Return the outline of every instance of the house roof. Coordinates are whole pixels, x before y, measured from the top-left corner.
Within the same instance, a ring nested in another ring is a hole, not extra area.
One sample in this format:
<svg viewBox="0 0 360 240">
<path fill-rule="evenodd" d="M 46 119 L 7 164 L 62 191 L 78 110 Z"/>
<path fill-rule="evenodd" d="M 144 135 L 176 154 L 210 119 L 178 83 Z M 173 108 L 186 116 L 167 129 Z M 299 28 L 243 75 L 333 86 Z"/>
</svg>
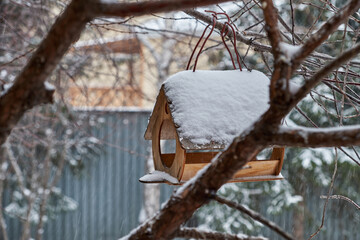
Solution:
<svg viewBox="0 0 360 240">
<path fill-rule="evenodd" d="M 233 138 L 239 135 L 248 128 L 269 108 L 269 79 L 262 73 L 255 70 L 249 71 L 245 70 L 241 71 L 237 70 L 223 71 L 204 71 L 198 70 L 194 72 L 190 71 L 180 72 L 168 78 L 163 85 L 164 92 L 168 102 L 172 118 L 181 144 L 184 149 L 221 149 L 232 142 Z"/>
</svg>

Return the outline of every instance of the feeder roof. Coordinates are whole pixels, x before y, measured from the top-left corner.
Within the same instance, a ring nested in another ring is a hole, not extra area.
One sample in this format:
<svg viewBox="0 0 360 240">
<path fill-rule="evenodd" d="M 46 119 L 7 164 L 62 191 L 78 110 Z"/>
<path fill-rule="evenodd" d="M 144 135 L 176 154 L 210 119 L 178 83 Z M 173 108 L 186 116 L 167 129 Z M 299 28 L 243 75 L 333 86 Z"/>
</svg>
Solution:
<svg viewBox="0 0 360 240">
<path fill-rule="evenodd" d="M 189 71 L 180 72 L 168 78 L 163 85 L 164 92 L 168 102 L 172 118 L 181 144 L 184 149 L 221 149 L 232 142 L 233 138 L 239 135 L 248 128 L 269 108 L 269 78 L 260 72 L 255 70 L 249 71 L 245 70 L 241 71 L 237 70 L 221 71 L 206 71 L 196 70 L 195 72 Z"/>
</svg>

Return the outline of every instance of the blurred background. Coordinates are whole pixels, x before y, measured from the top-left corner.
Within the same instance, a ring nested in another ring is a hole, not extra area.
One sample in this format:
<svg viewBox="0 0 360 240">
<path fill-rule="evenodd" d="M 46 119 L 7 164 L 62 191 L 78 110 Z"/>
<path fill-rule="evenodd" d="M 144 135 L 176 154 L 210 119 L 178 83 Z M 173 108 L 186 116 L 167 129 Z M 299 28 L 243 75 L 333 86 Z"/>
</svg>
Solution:
<svg viewBox="0 0 360 240">
<path fill-rule="evenodd" d="M 137 180 L 152 169 L 151 143 L 144 140 L 143 136 L 160 86 L 171 75 L 185 69 L 190 56 L 207 23 L 181 12 L 122 19 L 97 19 L 88 24 L 80 39 L 72 47 L 48 80 L 56 89 L 55 104 L 37 107 L 28 112 L 13 130 L 7 142 L 1 149 L 0 181 L 1 211 L 0 215 L 1 239 L 115 239 L 125 235 L 147 218 L 152 216 L 169 197 L 176 187 L 165 185 L 144 185 Z M 360 239 L 360 212 L 347 201 L 319 198 L 330 193 L 348 197 L 359 204 L 360 163 L 359 148 L 355 146 L 348 148 L 305 149 L 287 148 L 282 173 L 286 179 L 280 181 L 226 184 L 220 190 L 220 194 L 259 212 L 293 234 L 296 239 L 308 238 L 323 223 L 323 228 L 315 239 Z M 0 6 L 0 91 L 6 91 L 69 1 L 57 0 L 28 1 L 24 0 L 2 0 Z M 284 120 L 284 126 L 326 127 L 359 124 L 360 91 L 359 87 L 360 61 L 355 59 L 344 67 L 335 71 L 312 91 Z M 258 44 L 254 47 L 238 42 L 237 46 L 241 56 L 243 68 L 260 70 L 270 77 L 273 63 L 268 47 L 261 8 L 258 1 L 242 0 L 206 8 L 219 12 L 227 12 L 237 31 Z M 285 40 L 289 45 L 299 45 L 347 2 L 342 0 L 322 1 L 275 1 L 280 17 L 279 26 Z M 281 238 L 259 223 L 225 206 L 211 202 L 198 210 L 187 224 L 205 229 L 264 236 L 270 239 Z M 327 61 L 359 41 L 359 14 L 355 13 L 300 67 L 293 81 L 299 83 L 310 76 Z M 197 69 L 233 69 L 228 52 L 222 43 L 219 32 L 215 30 L 200 56 Z M 204 9 L 196 9 L 205 15 Z"/>
</svg>

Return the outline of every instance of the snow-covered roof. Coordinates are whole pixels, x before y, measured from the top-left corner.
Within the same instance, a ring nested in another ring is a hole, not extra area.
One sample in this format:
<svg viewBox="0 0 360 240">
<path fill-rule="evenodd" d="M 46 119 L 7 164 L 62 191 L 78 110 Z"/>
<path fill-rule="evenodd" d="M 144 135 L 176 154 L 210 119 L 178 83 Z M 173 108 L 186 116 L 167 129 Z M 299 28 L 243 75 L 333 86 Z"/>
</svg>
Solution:
<svg viewBox="0 0 360 240">
<path fill-rule="evenodd" d="M 269 107 L 269 78 L 260 72 L 255 70 L 249 71 L 245 70 L 241 71 L 237 70 L 223 71 L 183 71 L 171 76 L 164 82 L 163 87 L 180 142 L 183 148 L 188 149 L 220 149 L 232 142 L 233 138 L 239 135 L 263 114 Z"/>
</svg>

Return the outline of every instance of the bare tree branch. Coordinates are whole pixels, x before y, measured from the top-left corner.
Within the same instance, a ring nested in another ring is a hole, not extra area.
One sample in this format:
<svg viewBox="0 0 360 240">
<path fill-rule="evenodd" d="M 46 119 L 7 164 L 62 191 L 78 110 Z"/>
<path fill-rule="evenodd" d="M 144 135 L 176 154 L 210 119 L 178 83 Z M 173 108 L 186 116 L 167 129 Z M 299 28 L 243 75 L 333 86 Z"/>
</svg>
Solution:
<svg viewBox="0 0 360 240">
<path fill-rule="evenodd" d="M 235 139 L 228 149 L 219 156 L 192 180 L 188 182 L 177 191 L 154 218 L 150 219 L 138 228 L 130 233 L 129 239 L 166 239 L 176 236 L 179 226 L 186 220 L 190 218 L 194 211 L 209 200 L 219 188 L 230 179 L 234 173 L 252 159 L 267 145 L 273 140 L 272 135 L 280 137 L 279 132 L 272 132 L 291 109 L 325 76 L 332 70 L 354 57 L 356 53 L 350 53 L 349 50 L 331 62 L 306 82 L 304 86 L 290 99 L 285 98 L 282 91 L 277 86 L 273 87 L 272 100 L 279 89 L 279 96 L 266 113 L 244 133 Z M 82 0 L 73 0 L 63 14 L 56 22 L 21 74 L 16 78 L 14 86 L 0 98 L 0 144 L 4 143 L 12 128 L 26 110 L 40 103 L 51 102 L 52 92 L 45 88 L 44 82 L 63 56 L 71 43 L 77 39 L 85 25 L 89 21 L 95 16 L 117 16 L 121 17 L 146 14 L 153 12 L 176 10 L 185 8 L 174 1 L 163 1 L 140 3 L 118 3 L 114 4 L 93 2 Z M 276 29 L 276 14 L 271 1 L 264 0 L 263 3 L 269 4 L 263 8 L 273 7 L 271 13 L 263 13 L 269 14 L 267 23 L 269 35 L 273 47 L 274 55 L 281 54 L 278 47 L 281 40 Z M 273 74 L 272 81 L 278 83 L 282 76 L 287 82 L 294 70 L 290 68 L 289 63 L 280 60 L 275 67 L 277 72 Z M 254 45 L 253 41 L 240 35 L 235 36 L 251 45 L 271 51 L 270 47 L 262 44 Z M 181 0 L 182 4 L 189 4 L 186 6 L 196 6 L 216 1 L 197 1 Z M 332 29 L 336 24 L 331 23 L 330 30 L 325 34 L 330 34 Z M 359 51 L 358 46 L 350 50 Z M 349 130 L 349 137 L 358 138 L 352 135 Z M 269 137 L 261 142 L 264 136 Z M 161 5 L 166 3 L 171 6 Z M 302 57 L 298 57 L 299 63 Z M 196 15 L 196 11 L 191 13 Z M 271 21 L 275 19 L 275 24 Z M 316 48 L 314 47 L 309 54 Z"/>
<path fill-rule="evenodd" d="M 252 46 L 255 50 L 260 51 L 265 51 L 270 52 L 271 50 L 271 46 L 264 44 L 261 43 L 250 38 L 246 37 L 239 32 L 236 32 L 236 40 L 246 44 L 247 45 Z M 205 23 L 210 24 L 212 23 L 212 18 L 209 16 L 199 12 L 200 11 L 192 10 L 185 10 L 184 12 L 189 15 L 195 18 L 205 22 Z M 222 30 L 224 25 L 220 22 L 216 22 L 216 23 L 215 27 L 220 31 Z M 232 31 L 227 31 L 227 35 L 232 38 Z"/>
<path fill-rule="evenodd" d="M 137 16 L 164 11 L 176 10 L 201 6 L 228 1 L 230 0 L 187 0 L 177 1 L 171 0 L 155 1 L 151 1 L 139 3 L 102 3 L 97 0 L 85 1 L 87 0 L 73 0 L 53 25 L 49 32 L 20 74 L 16 78 L 12 87 L 4 94 L 0 98 L 0 144 L 3 144 L 13 128 L 22 116 L 24 112 L 39 104 L 47 103 L 51 103 L 54 90 L 46 88 L 44 83 L 47 78 L 53 71 L 73 42 L 77 41 L 87 22 L 91 21 L 93 17 L 100 16 L 118 16 L 122 17 L 131 16 Z"/>
<path fill-rule="evenodd" d="M 337 13 L 331 18 L 315 33 L 308 39 L 294 57 L 293 60 L 296 66 L 304 59 L 308 56 L 322 43 L 338 28 L 338 26 L 348 19 L 349 16 L 356 12 L 360 5 L 360 1 L 356 0 L 352 0 L 338 13 Z"/>
<path fill-rule="evenodd" d="M 178 189 L 176 193 L 172 195 L 168 201 L 157 215 L 147 221 L 129 234 L 125 239 L 168 239 L 173 237 L 179 226 L 191 217 L 194 211 L 210 199 L 213 194 L 225 183 L 230 180 L 234 173 L 249 161 L 254 158 L 263 147 L 256 142 L 255 134 L 252 132 L 240 138 L 236 138 L 229 148 L 218 157 L 217 160 L 208 165 L 191 180 Z M 162 224 L 166 222 L 168 224 Z"/>
<path fill-rule="evenodd" d="M 277 11 L 273 4 L 272 0 L 262 0 L 262 6 L 264 17 L 266 24 L 265 29 L 267 33 L 270 43 L 272 47 L 272 53 L 274 57 L 274 69 L 272 73 L 270 85 L 270 102 L 277 101 L 281 101 L 284 99 L 288 100 L 290 96 L 287 90 L 289 89 L 289 79 L 291 75 L 292 71 L 290 61 L 288 61 L 282 56 L 283 54 L 280 47 L 281 40 L 281 34 L 278 27 L 278 20 Z M 278 81 L 282 79 L 287 81 Z M 280 98 L 281 100 L 276 100 Z M 284 83 L 286 86 L 284 87 Z"/>
<path fill-rule="evenodd" d="M 258 154 L 271 139 L 266 139 L 266 144 L 260 140 L 267 136 L 271 138 L 272 131 L 278 127 L 282 119 L 302 98 L 297 98 L 298 94 L 294 97 L 285 102 L 281 95 L 274 104 L 272 103 L 268 111 L 252 126 L 248 129 L 251 129 L 235 139 L 228 149 L 209 164 L 190 181 L 188 182 L 177 191 L 154 218 L 150 219 L 138 228 L 130 233 L 128 239 L 165 239 L 173 237 L 180 224 L 189 218 L 196 209 L 209 200 L 209 195 L 217 191 L 219 187 L 229 180 L 236 171 Z M 354 56 L 357 53 L 345 53 L 325 67 L 329 71 L 340 65 Z M 316 82 L 322 79 L 316 78 Z M 308 93 L 310 89 L 304 91 Z M 163 222 L 167 222 L 165 227 Z M 323 72 L 324 76 L 328 73 Z"/>
<path fill-rule="evenodd" d="M 294 240 L 294 238 L 279 226 L 275 223 L 265 218 L 259 213 L 247 208 L 241 204 L 230 201 L 217 195 L 215 195 L 213 199 L 222 204 L 224 204 L 231 208 L 233 208 L 246 214 L 255 220 L 263 224 L 280 235 L 284 238 L 290 240 Z"/>
<path fill-rule="evenodd" d="M 266 25 L 265 29 L 266 29 L 271 46 L 273 55 L 276 61 L 280 58 L 281 52 L 279 46 L 279 45 L 281 41 L 281 35 L 278 26 L 278 20 L 277 11 L 272 2 L 272 0 L 264 0 L 262 1 L 262 5 L 264 16 L 264 20 L 265 18 Z"/>
<path fill-rule="evenodd" d="M 260 42 L 246 36 L 239 32 L 236 32 L 236 39 L 241 42 L 252 47 L 255 51 L 264 52 L 271 52 L 272 50 L 271 46 Z M 209 16 L 198 11 L 194 10 L 190 9 L 192 10 L 185 10 L 184 12 L 189 15 L 208 24 L 212 24 L 212 18 Z M 312 52 L 311 56 L 321 59 L 328 60 L 333 60 L 336 58 L 323 53 Z M 220 32 L 223 28 L 223 24 L 221 22 L 217 22 L 215 26 Z M 228 31 L 228 36 L 232 38 L 232 31 Z M 360 63 L 356 62 L 349 62 L 352 64 L 357 65 Z M 281 23 L 283 20 L 281 22 L 281 18 L 278 19 Z"/>
<path fill-rule="evenodd" d="M 128 3 L 106 3 L 100 2 L 95 4 L 94 10 L 95 10 L 94 14 L 98 17 L 117 17 L 138 16 L 151 13 L 167 12 L 171 11 L 180 10 L 197 7 L 215 4 L 218 3 L 231 1 L 229 0 L 163 0 L 161 1 L 148 1 Z"/>
<path fill-rule="evenodd" d="M 16 78 L 12 87 L 5 94 L 0 97 L 0 144 L 4 143 L 11 130 L 22 116 L 25 111 L 39 104 L 52 102 L 52 97 L 54 90 L 47 89 L 44 83 L 46 79 L 55 68 L 71 44 L 78 39 L 82 30 L 90 19 L 88 15 L 90 2 L 84 0 L 73 0 L 63 13 L 52 26 L 47 36 L 42 42 L 25 67 L 22 71 Z"/>
<path fill-rule="evenodd" d="M 343 53 L 333 60 L 326 65 L 310 78 L 306 80 L 305 84 L 295 93 L 292 102 L 294 102 L 298 101 L 306 96 L 310 90 L 318 84 L 325 77 L 333 70 L 339 67 L 357 55 L 360 51 L 360 44 L 356 44 L 355 46 L 343 52 Z M 291 107 L 293 107 L 292 104 Z"/>
<path fill-rule="evenodd" d="M 336 174 L 337 173 L 338 155 L 336 147 L 335 149 L 335 154 L 336 152 L 335 159 L 335 164 L 334 169 L 331 180 L 330 186 L 328 190 L 327 198 L 323 207 L 322 216 L 321 224 L 318 228 L 309 238 L 309 240 L 316 236 L 321 230 L 323 228 L 325 220 L 325 216 L 328 203 L 329 198 L 331 193 L 333 190 L 334 183 Z"/>
<path fill-rule="evenodd" d="M 344 200 L 350 203 L 355 206 L 359 211 L 360 209 L 360 205 L 359 205 L 355 202 L 349 198 L 341 195 L 332 195 L 328 197 L 323 195 L 319 197 L 322 199 L 333 199 Z"/>
<path fill-rule="evenodd" d="M 176 233 L 176 237 L 187 238 L 203 239 L 212 240 L 261 240 L 265 240 L 268 238 L 258 237 L 254 237 L 250 236 L 246 237 L 242 237 L 237 235 L 225 233 L 211 231 L 199 230 L 201 229 L 183 227 L 179 229 Z"/>
</svg>

